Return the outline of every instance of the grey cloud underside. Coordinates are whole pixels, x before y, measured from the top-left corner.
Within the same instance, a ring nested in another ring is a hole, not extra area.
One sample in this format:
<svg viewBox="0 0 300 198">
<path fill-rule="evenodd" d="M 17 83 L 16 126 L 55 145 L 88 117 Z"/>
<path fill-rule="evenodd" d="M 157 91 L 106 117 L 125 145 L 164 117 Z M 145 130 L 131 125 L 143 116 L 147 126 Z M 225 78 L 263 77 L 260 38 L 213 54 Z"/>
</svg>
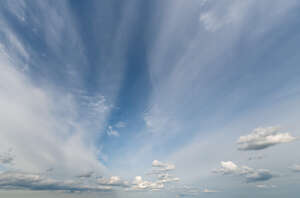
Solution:
<svg viewBox="0 0 300 198">
<path fill-rule="evenodd" d="M 237 142 L 239 151 L 240 150 L 246 151 L 249 150 L 262 150 L 275 145 L 284 143 L 288 143 L 293 141 L 297 139 L 288 133 L 281 133 L 279 127 L 270 127 L 264 128 L 260 127 L 253 130 L 253 132 L 248 135 L 240 137 Z"/>
<path fill-rule="evenodd" d="M 239 176 L 244 178 L 247 183 L 257 182 L 266 181 L 271 179 L 276 176 L 275 174 L 271 173 L 271 171 L 267 169 L 254 169 L 247 166 L 242 166 L 240 167 L 238 166 L 234 163 L 230 161 L 225 162 L 223 160 L 221 163 L 221 168 L 212 171 L 215 173 L 218 173 L 224 175 L 234 175 Z"/>
<path fill-rule="evenodd" d="M 0 166 L 1 164 L 5 165 L 12 164 L 14 160 L 14 156 L 9 152 L 8 153 L 0 154 Z"/>
<path fill-rule="evenodd" d="M 94 172 L 91 171 L 83 174 L 81 174 L 76 176 L 76 177 L 81 178 L 89 178 L 93 176 Z"/>
<path fill-rule="evenodd" d="M 5 172 L 0 174 L 0 189 L 5 190 L 22 190 L 45 191 L 64 191 L 73 192 L 96 191 L 109 191 L 113 189 L 111 187 L 103 186 L 95 184 L 86 184 L 82 182 L 73 180 L 69 180 L 63 181 L 48 178 L 39 174 L 34 174 L 18 172 Z"/>
</svg>

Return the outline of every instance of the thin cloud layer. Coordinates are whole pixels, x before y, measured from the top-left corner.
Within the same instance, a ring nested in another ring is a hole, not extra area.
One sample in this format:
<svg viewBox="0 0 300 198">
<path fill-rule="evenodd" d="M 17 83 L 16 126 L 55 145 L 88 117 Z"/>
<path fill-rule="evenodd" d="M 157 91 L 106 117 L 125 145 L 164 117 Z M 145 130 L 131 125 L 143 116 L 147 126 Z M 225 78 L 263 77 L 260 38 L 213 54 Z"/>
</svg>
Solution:
<svg viewBox="0 0 300 198">
<path fill-rule="evenodd" d="M 280 132 L 281 128 L 277 127 L 273 127 L 261 128 L 261 127 L 253 130 L 253 132 L 248 135 L 240 137 L 237 142 L 239 151 L 240 150 L 245 150 L 243 151 L 250 150 L 260 150 L 265 149 L 269 147 L 274 146 L 278 144 L 287 143 L 294 141 L 297 138 L 293 137 L 290 133 L 284 133 Z"/>
<path fill-rule="evenodd" d="M 79 181 L 71 180 L 62 181 L 48 178 L 39 174 L 34 174 L 19 172 L 4 172 L 0 174 L 0 190 L 22 190 L 45 191 L 60 191 L 73 192 L 96 191 L 108 191 L 112 189 L 111 186 L 103 186 L 91 184 L 87 184 Z"/>
<path fill-rule="evenodd" d="M 300 172 L 300 165 L 298 164 L 295 164 L 289 168 L 294 172 Z"/>
</svg>

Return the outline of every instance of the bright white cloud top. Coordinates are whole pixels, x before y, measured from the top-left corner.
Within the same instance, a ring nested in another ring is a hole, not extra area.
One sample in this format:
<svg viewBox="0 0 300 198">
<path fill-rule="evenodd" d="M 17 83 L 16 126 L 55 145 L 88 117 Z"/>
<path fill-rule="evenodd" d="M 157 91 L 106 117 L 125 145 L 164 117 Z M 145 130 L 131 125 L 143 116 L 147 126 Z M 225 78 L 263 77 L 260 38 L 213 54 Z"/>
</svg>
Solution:
<svg viewBox="0 0 300 198">
<path fill-rule="evenodd" d="M 265 149 L 271 146 L 278 145 L 276 144 L 288 143 L 293 141 L 297 139 L 294 137 L 289 133 L 281 133 L 281 128 L 279 127 L 271 127 L 263 128 L 262 127 L 254 129 L 252 133 L 248 135 L 240 137 L 237 142 L 239 146 L 238 149 L 241 150 L 260 150 Z"/>
</svg>

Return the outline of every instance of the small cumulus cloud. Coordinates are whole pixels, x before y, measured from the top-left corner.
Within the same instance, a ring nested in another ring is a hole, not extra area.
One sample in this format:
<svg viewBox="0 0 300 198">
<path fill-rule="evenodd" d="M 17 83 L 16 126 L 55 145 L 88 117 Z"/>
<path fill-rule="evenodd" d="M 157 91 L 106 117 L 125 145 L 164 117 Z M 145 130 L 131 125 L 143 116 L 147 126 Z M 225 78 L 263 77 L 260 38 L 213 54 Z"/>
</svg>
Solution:
<svg viewBox="0 0 300 198">
<path fill-rule="evenodd" d="M 288 133 L 281 133 L 279 127 L 270 127 L 264 128 L 260 127 L 253 130 L 253 132 L 248 135 L 240 137 L 237 142 L 239 151 L 240 150 L 246 151 L 249 150 L 261 150 L 279 144 L 291 142 L 297 139 L 290 134 Z"/>
<path fill-rule="evenodd" d="M 225 175 L 235 175 L 244 177 L 247 183 L 257 182 L 262 181 L 266 181 L 271 179 L 275 176 L 270 170 L 266 169 L 254 169 L 247 166 L 240 166 L 242 167 L 237 166 L 234 162 L 230 161 L 224 162 L 223 160 L 221 163 L 221 167 L 218 169 L 212 171 L 215 173 L 219 173 Z"/>
<path fill-rule="evenodd" d="M 104 186 L 114 186 L 123 187 L 127 187 L 129 186 L 129 182 L 128 181 L 124 181 L 118 176 L 112 176 L 108 179 L 104 178 L 101 178 L 97 179 L 97 183 Z"/>
<path fill-rule="evenodd" d="M 152 167 L 154 168 L 158 168 L 154 170 L 158 172 L 160 172 L 173 170 L 175 169 L 175 165 L 174 164 L 166 163 L 161 162 L 157 160 L 154 160 L 152 163 Z"/>
</svg>

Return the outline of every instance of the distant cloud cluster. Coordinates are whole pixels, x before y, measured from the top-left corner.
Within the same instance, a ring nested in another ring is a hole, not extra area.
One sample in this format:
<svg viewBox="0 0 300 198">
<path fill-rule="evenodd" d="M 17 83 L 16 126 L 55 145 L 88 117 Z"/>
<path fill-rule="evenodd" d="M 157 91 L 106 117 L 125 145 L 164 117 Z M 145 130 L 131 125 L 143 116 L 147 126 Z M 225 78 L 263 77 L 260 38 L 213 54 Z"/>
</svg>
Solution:
<svg viewBox="0 0 300 198">
<path fill-rule="evenodd" d="M 281 133 L 279 127 L 273 127 L 261 128 L 261 127 L 253 130 L 253 132 L 248 135 L 240 137 L 237 142 L 239 151 L 240 150 L 245 150 L 243 151 L 250 150 L 261 150 L 279 144 L 291 142 L 297 139 L 288 133 Z"/>
<path fill-rule="evenodd" d="M 247 166 L 239 166 L 234 163 L 235 162 L 229 161 L 222 161 L 221 163 L 221 167 L 218 169 L 212 171 L 215 173 L 219 173 L 225 175 L 234 175 L 241 176 L 245 178 L 246 182 L 250 183 L 253 182 L 266 181 L 271 179 L 275 176 L 270 170 L 266 169 L 254 169 Z"/>
<path fill-rule="evenodd" d="M 45 191 L 61 191 L 72 192 L 95 191 L 107 191 L 113 189 L 109 186 L 104 186 L 100 185 L 88 184 L 78 181 L 72 180 L 68 180 L 62 181 L 49 178 L 45 177 L 40 174 L 35 174 L 19 172 L 5 172 L 0 174 L 0 189 L 9 190 L 22 190 Z"/>
<path fill-rule="evenodd" d="M 153 175 L 155 176 L 155 180 L 153 181 L 149 181 L 143 180 L 141 176 L 136 176 L 132 184 L 131 188 L 127 189 L 130 190 L 145 190 L 156 191 L 164 188 L 166 183 L 178 182 L 180 179 L 177 177 L 175 177 L 169 173 L 171 171 L 175 169 L 175 165 L 174 164 L 166 163 L 156 160 L 155 159 L 152 163 L 152 169 L 149 175 Z"/>
</svg>

